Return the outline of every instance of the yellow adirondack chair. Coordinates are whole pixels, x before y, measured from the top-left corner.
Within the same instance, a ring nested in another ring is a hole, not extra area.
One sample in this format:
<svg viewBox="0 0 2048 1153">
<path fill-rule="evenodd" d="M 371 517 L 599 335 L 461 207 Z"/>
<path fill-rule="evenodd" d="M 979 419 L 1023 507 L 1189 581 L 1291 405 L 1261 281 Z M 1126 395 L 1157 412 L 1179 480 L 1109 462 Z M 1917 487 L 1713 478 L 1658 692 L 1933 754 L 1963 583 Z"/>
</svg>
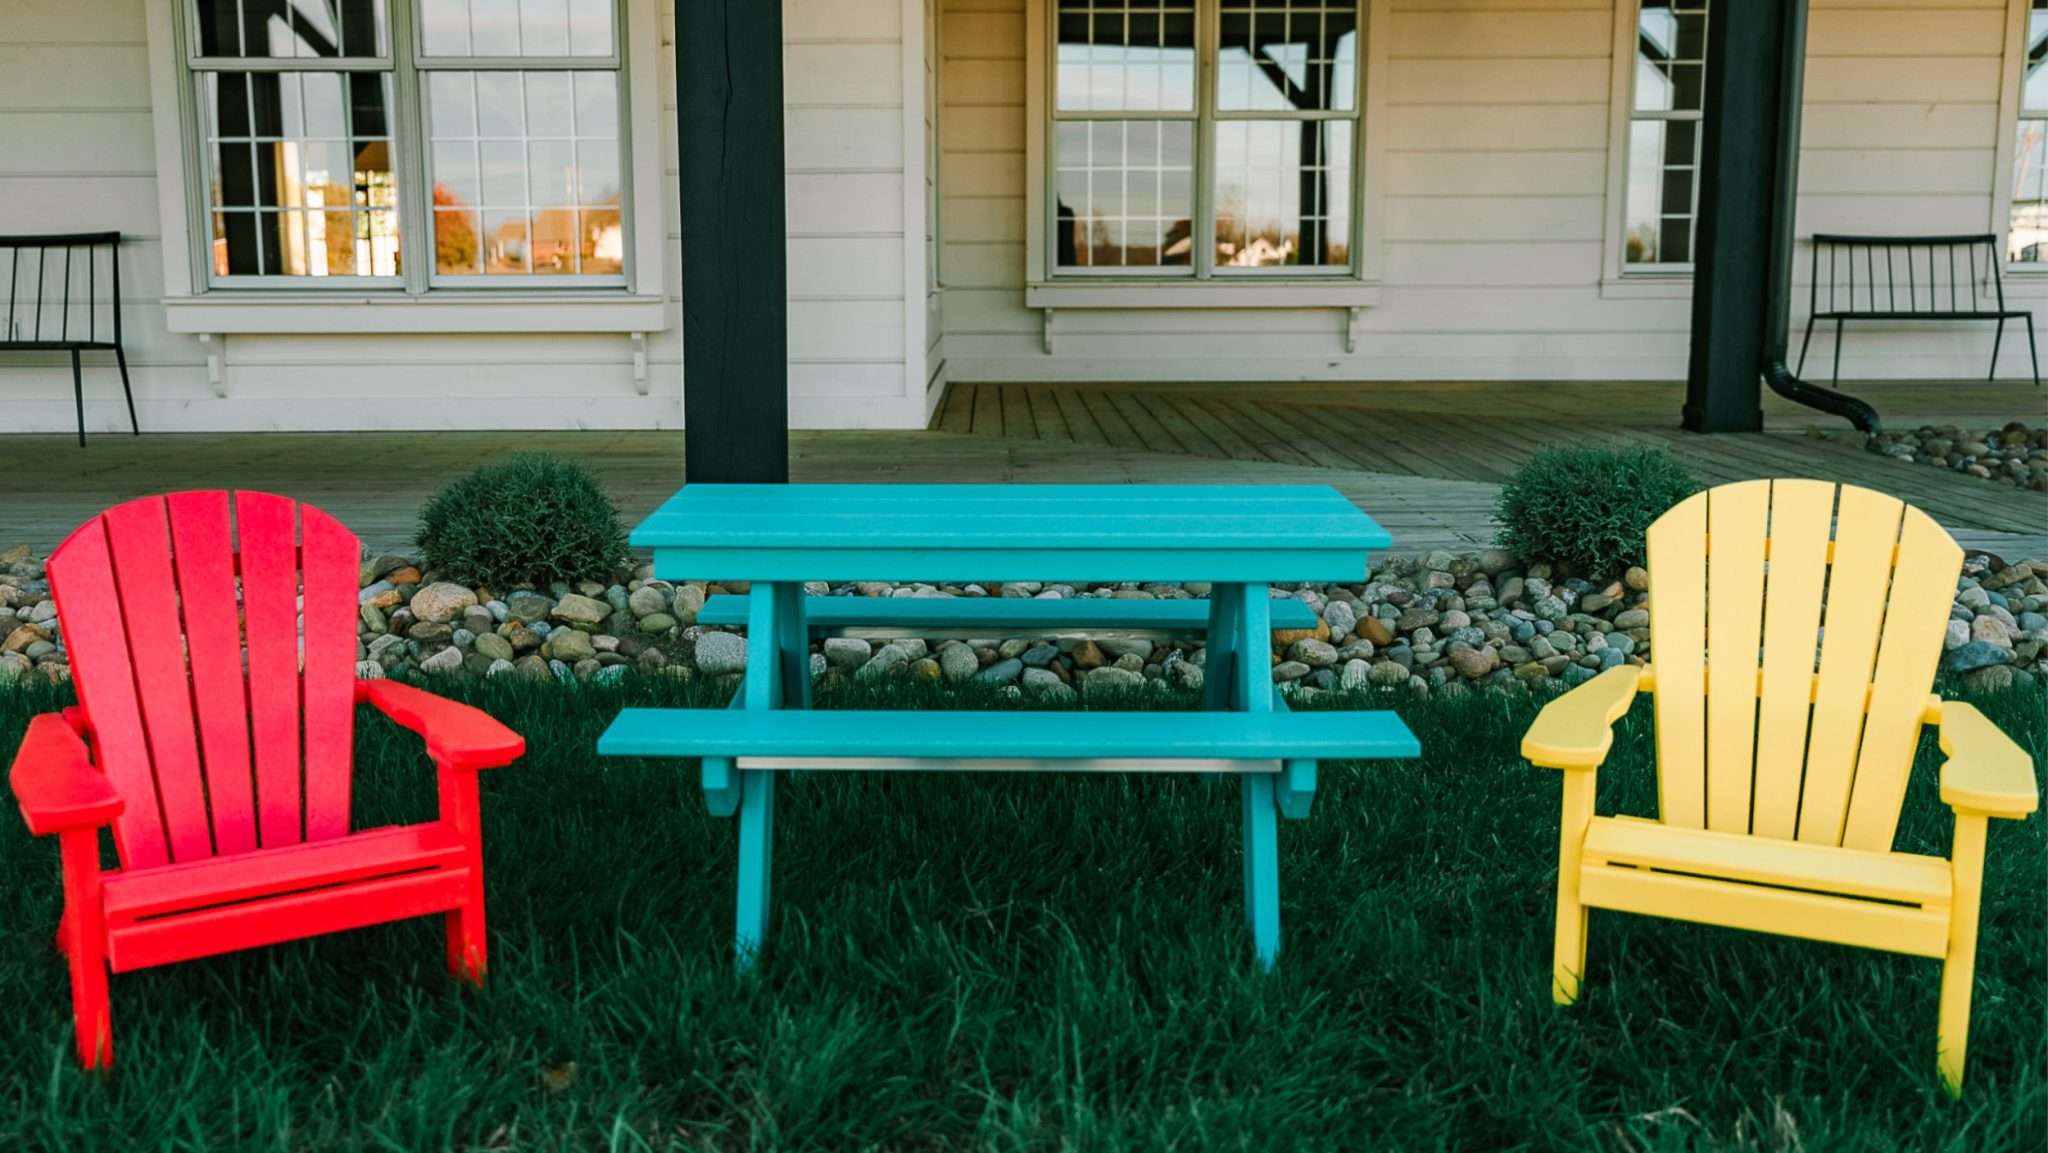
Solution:
<svg viewBox="0 0 2048 1153">
<path fill-rule="evenodd" d="M 1959 1092 L 1964 1065 L 1988 817 L 2024 818 L 2039 802 L 2028 755 L 1971 707 L 1930 693 L 1963 551 L 1931 518 L 1891 497 L 1848 485 L 1814 480 L 1761 480 L 1724 485 L 1696 495 L 1667 511 L 1648 531 L 1648 567 L 1652 576 L 1651 667 L 1610 669 L 1547 705 L 1524 737 L 1522 754 L 1534 764 L 1564 771 L 1553 992 L 1560 1005 L 1576 1001 L 1585 964 L 1588 908 L 1606 908 L 1944 959 L 1938 1026 L 1938 1069 L 1949 1092 Z M 1658 820 L 1595 815 L 1595 776 L 1611 745 L 1611 727 L 1639 692 L 1653 692 L 1659 795 Z M 1921 725 L 1939 728 L 1941 798 L 1956 813 L 1951 858 L 1893 852 L 1892 843 Z"/>
</svg>

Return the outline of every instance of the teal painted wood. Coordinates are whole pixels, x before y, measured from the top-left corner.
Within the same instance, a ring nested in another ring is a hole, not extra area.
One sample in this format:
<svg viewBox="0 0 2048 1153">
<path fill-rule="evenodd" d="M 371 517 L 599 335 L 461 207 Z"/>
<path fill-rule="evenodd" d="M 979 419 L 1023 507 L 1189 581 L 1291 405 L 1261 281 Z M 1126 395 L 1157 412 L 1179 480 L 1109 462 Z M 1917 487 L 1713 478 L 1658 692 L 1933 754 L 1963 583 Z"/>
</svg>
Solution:
<svg viewBox="0 0 2048 1153">
<path fill-rule="evenodd" d="M 1276 962 L 1281 948 L 1279 889 L 1277 810 L 1274 777 L 1268 774 L 1247 774 L 1241 778 L 1244 836 L 1245 905 L 1248 928 L 1253 938 L 1255 953 L 1262 968 L 1270 970 Z"/>
<path fill-rule="evenodd" d="M 1165 600 L 1133 600 L 1106 598 L 910 597 L 810 596 L 803 607 L 811 630 L 875 627 L 954 629 L 1063 627 L 1077 629 L 1143 629 L 1199 633 L 1210 631 L 1211 601 L 1207 599 Z M 748 596 L 712 595 L 698 612 L 696 625 L 729 628 L 747 624 Z M 1270 607 L 1274 629 L 1315 629 L 1315 611 L 1305 602 L 1288 598 L 1273 600 Z"/>
<path fill-rule="evenodd" d="M 741 968 L 750 967 L 765 946 L 770 914 L 773 845 L 774 775 L 757 771 L 739 771 L 740 789 L 735 944 L 736 961 Z M 749 595 L 748 668 L 757 671 L 741 682 L 742 709 L 726 710 L 725 716 L 742 719 L 770 719 L 785 701 L 786 681 L 779 675 L 781 642 L 784 626 L 779 620 L 788 598 L 785 586 L 763 583 L 752 588 Z"/>
<path fill-rule="evenodd" d="M 1391 539 L 1377 523 L 1328 486 L 1026 486 L 996 485 L 713 486 L 687 486 L 648 517 L 632 534 L 633 544 L 655 550 L 655 571 L 666 579 L 785 580 L 910 579 L 964 581 L 1006 579 L 1216 581 L 1364 580 L 1367 551 L 1388 547 Z"/>
<path fill-rule="evenodd" d="M 1076 582 L 1167 582 L 1201 581 L 1274 583 L 1300 581 L 1359 583 L 1368 578 L 1368 554 L 1365 548 L 1325 547 L 1222 549 L 1189 544 L 1176 548 L 1128 549 L 1107 541 L 1087 547 L 1045 548 L 976 548 L 900 543 L 876 526 L 872 547 L 654 547 L 655 573 L 664 580 L 799 581 L 937 581 L 955 583 L 1025 579 Z"/>
<path fill-rule="evenodd" d="M 700 769 L 700 782 L 705 796 L 708 813 L 714 817 L 730 817 L 736 812 L 741 798 L 741 784 L 739 775 L 732 757 L 709 756 L 702 758 Z M 740 692 L 734 693 L 729 708 L 744 708 L 746 701 L 746 694 L 743 687 Z"/>
<path fill-rule="evenodd" d="M 1057 713 L 974 711 L 776 710 L 749 708 L 719 710 L 623 709 L 599 740 L 598 753 L 609 756 L 828 758 L 838 756 L 945 758 L 965 756 L 993 758 L 1284 759 L 1395 759 L 1419 756 L 1417 739 L 1392 711 L 1291 713 L 1193 712 L 1087 712 Z"/>
<path fill-rule="evenodd" d="M 1276 788 L 1276 804 L 1282 816 L 1294 820 L 1305 819 L 1309 814 L 1317 783 L 1318 761 L 1305 759 L 1292 759 L 1284 763 Z"/>
</svg>

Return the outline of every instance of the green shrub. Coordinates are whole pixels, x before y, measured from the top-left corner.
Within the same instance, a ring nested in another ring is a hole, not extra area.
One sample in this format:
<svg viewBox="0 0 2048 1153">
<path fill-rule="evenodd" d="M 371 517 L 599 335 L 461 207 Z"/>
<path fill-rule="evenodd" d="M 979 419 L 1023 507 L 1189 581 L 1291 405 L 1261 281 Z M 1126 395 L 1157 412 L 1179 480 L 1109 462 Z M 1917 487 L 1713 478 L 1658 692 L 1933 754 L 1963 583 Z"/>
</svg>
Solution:
<svg viewBox="0 0 2048 1153">
<path fill-rule="evenodd" d="M 1525 561 L 1561 563 L 1576 575 L 1597 580 L 1619 575 L 1626 567 L 1644 563 L 1646 529 L 1663 512 L 1699 489 L 1685 467 L 1657 448 L 1571 446 L 1550 447 L 1534 455 L 1503 486 L 1496 508 L 1501 544 Z"/>
<path fill-rule="evenodd" d="M 628 560 L 627 537 L 616 507 L 584 465 L 545 454 L 526 454 L 483 466 L 435 494 L 421 509 L 417 537 L 427 568 L 446 579 L 500 590 L 527 582 L 544 587 L 556 581 L 610 581 Z"/>
</svg>

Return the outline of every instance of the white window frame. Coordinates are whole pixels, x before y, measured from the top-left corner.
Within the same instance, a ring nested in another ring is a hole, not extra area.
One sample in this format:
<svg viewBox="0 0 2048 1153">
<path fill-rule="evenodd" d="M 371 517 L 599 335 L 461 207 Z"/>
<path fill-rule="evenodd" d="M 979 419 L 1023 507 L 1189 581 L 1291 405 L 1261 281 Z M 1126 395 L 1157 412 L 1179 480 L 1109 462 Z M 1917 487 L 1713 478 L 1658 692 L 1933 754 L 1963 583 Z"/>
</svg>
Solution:
<svg viewBox="0 0 2048 1153">
<path fill-rule="evenodd" d="M 1627 184 L 1631 157 L 1632 127 L 1637 117 L 1634 107 L 1640 0 L 1616 0 L 1611 54 L 1610 107 L 1603 254 L 1602 297 L 1623 299 L 1689 297 L 1692 290 L 1695 262 L 1635 263 L 1627 262 Z M 1697 242 L 1698 198 L 1703 172 L 1696 168 L 1693 183 L 1693 241 Z"/>
<path fill-rule="evenodd" d="M 660 0 L 618 0 L 622 217 L 628 232 L 623 275 L 558 282 L 546 275 L 437 277 L 412 252 L 432 253 L 430 194 L 418 174 L 425 172 L 424 105 L 400 95 L 392 112 L 404 260 L 401 278 L 265 278 L 261 284 L 211 284 L 204 258 L 210 247 L 197 120 L 195 73 L 190 66 L 186 40 L 187 0 L 146 5 L 167 328 L 172 332 L 211 335 L 232 333 L 491 332 L 654 332 L 670 326 L 666 279 L 669 233 L 662 167 L 664 102 L 659 88 Z M 415 0 L 390 0 L 391 39 L 396 69 L 409 72 L 405 51 L 417 30 Z M 548 67 L 549 57 L 523 67 Z"/>
<path fill-rule="evenodd" d="M 1384 217 L 1379 177 L 1384 165 L 1383 125 L 1387 58 L 1385 43 L 1391 0 L 1362 0 L 1359 4 L 1359 50 L 1351 198 L 1353 249 L 1349 267 L 1230 269 L 1217 276 L 1213 267 L 1213 189 L 1214 126 L 1219 118 L 1213 106 L 1220 5 L 1213 0 L 1196 0 L 1196 177 L 1193 183 L 1194 249 L 1189 265 L 1136 273 L 1095 269 L 1055 269 L 1050 247 L 1054 229 L 1053 102 L 1057 7 L 1053 0 L 1026 0 L 1026 306 L 1050 311 L 1055 308 L 1104 309 L 1155 308 L 1349 308 L 1354 312 L 1378 304 Z"/>
<path fill-rule="evenodd" d="M 2025 62 L 2032 0 L 2009 0 L 2000 100 L 1991 229 L 1998 237 L 1998 253 L 2001 261 L 2008 250 L 2011 219 L 2017 128 L 2021 119 L 2048 119 L 2048 109 L 2030 109 L 2022 106 L 2022 91 L 2025 79 Z M 2024 297 L 2048 296 L 2048 257 L 2038 261 L 2003 263 L 2008 296 L 2017 286 Z"/>
</svg>

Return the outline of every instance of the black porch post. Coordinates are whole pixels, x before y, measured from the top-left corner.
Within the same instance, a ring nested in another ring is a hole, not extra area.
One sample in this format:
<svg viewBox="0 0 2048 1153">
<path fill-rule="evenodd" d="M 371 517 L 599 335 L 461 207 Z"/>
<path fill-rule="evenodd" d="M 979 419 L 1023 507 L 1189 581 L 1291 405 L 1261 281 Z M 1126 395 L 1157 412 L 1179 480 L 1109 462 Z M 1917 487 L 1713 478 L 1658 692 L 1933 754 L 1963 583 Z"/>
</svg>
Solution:
<svg viewBox="0 0 2048 1153">
<path fill-rule="evenodd" d="M 676 59 L 680 171 L 686 480 L 690 483 L 779 483 L 788 480 L 786 267 L 781 4 L 775 0 L 691 0 L 676 5 Z"/>
<path fill-rule="evenodd" d="M 1697 432 L 1752 431 L 1761 428 L 1760 385 L 1766 372 L 1783 358 L 1786 336 L 1807 0 L 1722 0 L 1712 6 L 1709 22 L 1698 196 L 1691 350 L 1682 426 Z"/>
</svg>

